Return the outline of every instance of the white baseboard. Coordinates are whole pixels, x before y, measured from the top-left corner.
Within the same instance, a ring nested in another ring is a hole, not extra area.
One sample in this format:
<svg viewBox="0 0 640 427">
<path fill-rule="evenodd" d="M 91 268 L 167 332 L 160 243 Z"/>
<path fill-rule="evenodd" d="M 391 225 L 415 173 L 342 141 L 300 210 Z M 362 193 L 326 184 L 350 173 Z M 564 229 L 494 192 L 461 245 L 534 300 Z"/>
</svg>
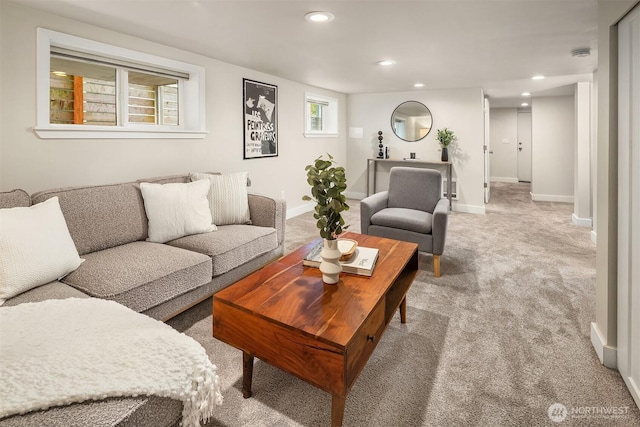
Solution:
<svg viewBox="0 0 640 427">
<path fill-rule="evenodd" d="M 623 377 L 624 380 L 638 408 L 640 408 L 640 389 L 639 385 L 635 383 L 634 379 L 631 377 Z"/>
<path fill-rule="evenodd" d="M 617 369 L 617 348 L 605 345 L 603 338 L 596 323 L 592 321 L 591 326 L 591 340 L 592 344 L 601 363 L 605 366 L 612 369 Z"/>
<path fill-rule="evenodd" d="M 356 192 L 345 192 L 344 195 L 345 195 L 347 199 L 352 199 L 361 200 L 367 197 L 366 193 Z"/>
<path fill-rule="evenodd" d="M 493 182 L 512 183 L 517 183 L 519 182 L 518 178 L 508 177 L 490 177 L 490 181 Z"/>
<path fill-rule="evenodd" d="M 315 204 L 314 202 L 311 202 L 304 204 L 295 208 L 289 209 L 287 209 L 286 215 L 286 219 L 289 219 L 300 215 L 314 210 Z"/>
<path fill-rule="evenodd" d="M 485 206 L 467 205 L 458 203 L 453 199 L 452 206 L 452 211 L 485 215 L 486 211 Z M 315 205 L 314 203 L 310 202 L 311 203 L 287 210 L 287 219 L 312 211 Z M 367 194 L 356 192 L 344 192 L 345 196 L 349 199 L 361 200 L 365 198 Z"/>
<path fill-rule="evenodd" d="M 482 214 L 482 215 L 486 214 L 486 210 L 484 204 L 483 206 L 469 205 L 461 204 L 454 201 L 452 204 L 452 211 L 459 212 L 471 213 L 476 214 Z"/>
<path fill-rule="evenodd" d="M 572 216 L 572 220 L 573 224 L 584 227 L 592 227 L 592 219 L 590 218 L 580 218 L 575 215 L 573 212 Z"/>
<path fill-rule="evenodd" d="M 574 196 L 550 195 L 538 194 L 530 193 L 533 201 L 541 201 L 558 202 L 573 203 L 574 201 Z"/>
<path fill-rule="evenodd" d="M 597 244 L 597 234 L 595 230 L 592 230 L 591 233 L 591 239 L 594 244 Z"/>
</svg>

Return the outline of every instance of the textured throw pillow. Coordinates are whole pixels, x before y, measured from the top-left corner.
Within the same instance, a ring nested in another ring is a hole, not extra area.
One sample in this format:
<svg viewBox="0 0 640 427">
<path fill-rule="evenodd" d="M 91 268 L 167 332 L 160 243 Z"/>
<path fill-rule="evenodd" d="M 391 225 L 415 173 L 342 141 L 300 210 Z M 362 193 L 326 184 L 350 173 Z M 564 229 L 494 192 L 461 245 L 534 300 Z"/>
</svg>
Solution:
<svg viewBox="0 0 640 427">
<path fill-rule="evenodd" d="M 29 207 L 18 207 L 0 210 L 0 306 L 7 299 L 26 291 L 61 278 L 78 268 L 83 260 L 79 256 L 60 208 L 58 197 L 53 197 L 43 202 Z"/>
<path fill-rule="evenodd" d="M 207 195 L 210 186 L 208 180 L 201 180 L 188 183 L 171 183 L 167 184 L 141 183 L 140 187 L 148 220 L 148 237 L 146 241 L 162 243 L 188 235 L 210 232 L 216 229 L 212 222 Z"/>
<path fill-rule="evenodd" d="M 208 197 L 213 221 L 215 225 L 244 224 L 250 223 L 250 214 L 248 202 L 247 180 L 248 172 L 240 172 L 238 173 L 217 175 L 200 173 L 194 173 L 190 175 L 191 180 L 197 180 L 208 179 L 211 184 Z"/>
</svg>

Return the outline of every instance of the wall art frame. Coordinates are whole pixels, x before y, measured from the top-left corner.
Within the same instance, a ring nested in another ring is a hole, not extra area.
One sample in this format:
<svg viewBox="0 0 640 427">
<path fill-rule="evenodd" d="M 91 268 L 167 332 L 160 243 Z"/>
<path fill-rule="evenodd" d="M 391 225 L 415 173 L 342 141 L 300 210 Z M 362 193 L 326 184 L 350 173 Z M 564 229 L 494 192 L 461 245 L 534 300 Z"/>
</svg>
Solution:
<svg viewBox="0 0 640 427">
<path fill-rule="evenodd" d="M 244 149 L 243 154 L 245 159 L 272 157 L 278 156 L 278 135 L 277 131 L 278 119 L 278 86 L 243 78 L 243 107 Z"/>
</svg>

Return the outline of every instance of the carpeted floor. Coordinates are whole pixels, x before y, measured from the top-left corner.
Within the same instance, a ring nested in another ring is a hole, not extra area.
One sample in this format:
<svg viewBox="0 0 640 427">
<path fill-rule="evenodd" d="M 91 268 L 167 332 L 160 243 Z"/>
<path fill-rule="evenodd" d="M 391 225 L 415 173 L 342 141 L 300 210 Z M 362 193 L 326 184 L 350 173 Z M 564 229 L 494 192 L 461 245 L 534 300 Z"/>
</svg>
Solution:
<svg viewBox="0 0 640 427">
<path fill-rule="evenodd" d="M 441 259 L 442 277 L 434 279 L 430 254 L 420 254 L 420 271 L 408 294 L 408 322 L 402 325 L 397 314 L 347 397 L 344 426 L 489 426 L 594 425 L 640 426 L 640 413 L 618 372 L 601 366 L 590 342 L 590 325 L 595 315 L 595 246 L 590 239 L 590 229 L 571 225 L 572 204 L 530 201 L 529 184 L 492 184 L 492 197 L 485 216 L 455 212 L 450 215 L 445 252 Z M 211 338 L 210 299 L 170 321 L 173 326 L 201 342 L 220 371 L 225 401 L 207 426 L 329 426 L 331 396 L 257 359 L 254 370 L 252 399 L 242 399 L 242 352 Z M 286 253 L 318 235 L 311 213 L 287 220 Z M 359 232 L 358 201 L 352 200 L 346 219 L 351 231 Z M 548 417 L 549 406 L 558 403 L 567 408 L 566 420 L 558 424 Z M 618 415 L 604 415 L 615 411 Z"/>
</svg>

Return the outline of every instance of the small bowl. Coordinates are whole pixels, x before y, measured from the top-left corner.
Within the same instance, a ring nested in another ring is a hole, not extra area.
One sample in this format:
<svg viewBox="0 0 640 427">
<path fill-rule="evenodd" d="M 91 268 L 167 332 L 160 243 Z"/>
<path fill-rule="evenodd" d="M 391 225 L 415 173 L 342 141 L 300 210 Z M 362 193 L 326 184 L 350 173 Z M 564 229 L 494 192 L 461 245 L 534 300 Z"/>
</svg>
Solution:
<svg viewBox="0 0 640 427">
<path fill-rule="evenodd" d="M 342 254 L 340 261 L 344 262 L 349 260 L 356 250 L 358 245 L 357 241 L 350 239 L 338 239 L 338 248 Z"/>
</svg>

